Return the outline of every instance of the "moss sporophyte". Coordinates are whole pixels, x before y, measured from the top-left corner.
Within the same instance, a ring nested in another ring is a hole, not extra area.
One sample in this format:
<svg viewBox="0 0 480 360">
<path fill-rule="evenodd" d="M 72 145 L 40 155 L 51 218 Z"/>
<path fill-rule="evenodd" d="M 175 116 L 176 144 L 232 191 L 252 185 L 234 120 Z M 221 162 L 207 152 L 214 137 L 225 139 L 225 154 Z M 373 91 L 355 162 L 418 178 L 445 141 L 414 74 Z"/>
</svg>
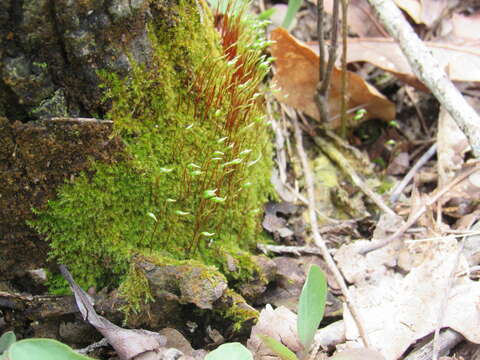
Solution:
<svg viewBox="0 0 480 360">
<path fill-rule="evenodd" d="M 93 162 L 92 170 L 79 176 L 59 189 L 57 198 L 49 202 L 46 209 L 40 210 L 33 226 L 49 240 L 52 258 L 67 265 L 82 286 L 117 286 L 128 275 L 134 255 L 182 260 L 195 259 L 226 270 L 227 258 L 234 258 L 238 263 L 238 271 L 227 275 L 239 279 L 248 277 L 255 270 L 247 251 L 258 239 L 260 210 L 272 192 L 270 183 L 271 153 L 267 122 L 263 113 L 259 87 L 269 68 L 270 61 L 262 52 L 268 44 L 262 37 L 262 27 L 248 16 L 244 7 L 208 18 L 209 11 L 201 1 L 202 15 L 195 0 L 179 0 L 173 13 L 178 18 L 163 22 L 163 18 L 154 18 L 149 25 L 149 37 L 153 47 L 152 58 L 148 66 L 135 64 L 127 77 L 101 71 L 111 111 L 105 116 L 114 121 L 114 136 L 120 137 L 124 144 L 124 157 L 112 164 Z"/>
</svg>

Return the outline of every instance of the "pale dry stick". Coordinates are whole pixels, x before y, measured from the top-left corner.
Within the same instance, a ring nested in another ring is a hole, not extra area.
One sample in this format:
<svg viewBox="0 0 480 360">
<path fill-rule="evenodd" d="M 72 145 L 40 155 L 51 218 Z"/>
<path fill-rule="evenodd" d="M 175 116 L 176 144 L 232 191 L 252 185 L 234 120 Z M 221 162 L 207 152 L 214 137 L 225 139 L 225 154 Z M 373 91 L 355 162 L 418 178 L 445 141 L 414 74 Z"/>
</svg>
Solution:
<svg viewBox="0 0 480 360">
<path fill-rule="evenodd" d="M 317 218 L 314 206 L 315 202 L 314 180 L 303 145 L 302 134 L 296 117 L 293 117 L 294 132 L 295 136 L 297 151 L 300 158 L 304 174 L 308 197 L 308 208 L 312 231 L 314 242 L 316 246 L 318 246 L 329 269 L 332 273 L 343 294 L 347 306 L 357 327 L 360 337 L 363 342 L 365 347 L 370 348 L 370 341 L 369 341 L 359 314 L 356 309 L 347 286 L 329 251 L 318 230 Z"/>
<path fill-rule="evenodd" d="M 272 245 L 258 243 L 256 247 L 264 253 L 264 254 L 268 254 L 268 252 L 271 252 L 279 254 L 291 254 L 299 256 L 303 253 L 304 254 L 321 255 L 321 251 L 318 247 L 304 246 L 294 246 L 276 245 Z"/>
<path fill-rule="evenodd" d="M 373 243 L 368 245 L 364 248 L 359 251 L 360 254 L 364 255 L 372 251 L 382 248 L 398 238 L 407 230 L 424 214 L 428 207 L 432 206 L 435 202 L 439 200 L 443 195 L 453 187 L 475 172 L 480 170 L 478 166 L 473 166 L 473 167 L 457 177 L 444 187 L 440 189 L 426 199 L 425 203 L 393 234 L 389 237 L 383 241 Z"/>
<path fill-rule="evenodd" d="M 436 153 L 437 146 L 435 142 L 418 160 L 415 164 L 409 171 L 399 184 L 397 184 L 392 191 L 390 196 L 390 200 L 393 204 L 397 201 L 400 195 L 413 178 L 420 168 Z"/>
<path fill-rule="evenodd" d="M 436 98 L 446 109 L 466 136 L 472 148 L 473 153 L 476 158 L 480 157 L 480 118 L 473 108 L 469 105 L 456 87 L 454 86 L 431 53 L 419 38 L 408 23 L 401 12 L 392 0 L 368 0 L 370 4 L 375 10 L 380 20 L 388 32 L 399 44 L 409 63 L 417 77 L 428 87 Z"/>
<path fill-rule="evenodd" d="M 440 341 L 439 337 L 440 335 L 440 331 L 444 318 L 445 313 L 448 305 L 448 299 L 455 277 L 455 273 L 459 264 L 461 255 L 462 251 L 463 252 L 465 240 L 465 235 L 460 241 L 460 245 L 455 258 L 453 266 L 449 275 L 446 288 L 442 298 L 441 303 L 438 314 L 437 323 L 434 334 L 433 343 L 433 354 L 432 359 L 437 360 L 440 352 Z"/>
<path fill-rule="evenodd" d="M 75 350 L 75 352 L 76 352 L 83 355 L 87 355 L 97 349 L 101 347 L 106 347 L 110 346 L 107 339 L 106 338 L 102 338 L 100 341 L 93 343 L 84 348 Z"/>
</svg>

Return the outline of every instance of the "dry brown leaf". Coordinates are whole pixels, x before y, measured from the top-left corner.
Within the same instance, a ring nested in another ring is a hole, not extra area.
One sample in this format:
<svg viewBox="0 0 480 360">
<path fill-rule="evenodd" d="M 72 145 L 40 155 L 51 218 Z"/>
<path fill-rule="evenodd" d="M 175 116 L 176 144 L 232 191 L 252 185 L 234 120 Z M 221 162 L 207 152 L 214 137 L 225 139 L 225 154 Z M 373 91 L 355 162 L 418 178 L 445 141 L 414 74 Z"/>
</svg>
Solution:
<svg viewBox="0 0 480 360">
<path fill-rule="evenodd" d="M 367 0 L 351 0 L 349 3 L 347 17 L 347 22 L 350 30 L 362 37 L 369 37 L 386 36 L 386 32 L 376 18 Z M 334 0 L 325 0 L 324 5 L 325 11 L 330 14 L 332 14 L 333 4 Z"/>
<path fill-rule="evenodd" d="M 314 100 L 314 96 L 319 77 L 318 72 L 319 57 L 308 47 L 298 41 L 282 28 L 278 28 L 271 32 L 271 39 L 275 41 L 271 48 L 272 56 L 276 58 L 275 65 L 274 83 L 281 89 L 274 94 L 278 100 L 303 112 L 317 120 L 321 120 Z M 395 119 L 395 106 L 375 89 L 355 73 L 347 72 L 348 87 L 347 92 L 349 101 L 347 107 L 349 109 L 363 108 L 367 110 L 367 114 L 363 120 L 378 118 L 388 121 Z M 341 72 L 338 68 L 334 68 L 332 75 L 328 102 L 331 122 L 331 127 L 335 128 L 339 127 Z"/>
<path fill-rule="evenodd" d="M 348 62 L 365 61 L 393 74 L 401 80 L 422 90 L 426 89 L 424 85 L 420 82 L 412 71 L 408 62 L 397 43 L 393 39 L 381 38 L 348 39 Z M 457 46 L 440 43 L 424 42 L 440 65 L 449 75 L 451 80 L 465 82 L 480 82 L 480 49 L 477 47 Z"/>
<path fill-rule="evenodd" d="M 97 314 L 93 306 L 93 302 L 89 295 L 76 283 L 64 264 L 59 266 L 62 274 L 68 282 L 73 293 L 79 310 L 84 320 L 88 322 L 93 326 L 106 338 L 108 342 L 115 350 L 119 358 L 123 360 L 127 360 L 136 359 L 140 356 L 148 354 L 158 359 L 156 353 L 166 345 L 166 338 L 160 334 L 146 330 L 140 329 L 124 329 L 114 324 L 104 317 Z"/>
<path fill-rule="evenodd" d="M 464 156 L 470 149 L 468 141 L 464 133 L 460 129 L 456 123 L 443 106 L 440 110 L 438 123 L 437 142 L 438 150 L 437 150 L 439 181 L 439 186 L 442 186 L 448 183 L 453 177 L 457 171 L 461 169 L 464 162 Z"/>
<path fill-rule="evenodd" d="M 352 349 L 348 349 L 337 353 L 329 359 L 332 360 L 384 360 L 384 357 L 377 352 L 373 350 L 365 348 L 354 348 Z"/>
<path fill-rule="evenodd" d="M 421 3 L 417 0 L 394 0 L 397 6 L 401 9 L 405 11 L 417 24 L 422 23 L 421 14 L 422 16 L 422 7 Z"/>
<path fill-rule="evenodd" d="M 281 306 L 274 310 L 269 304 L 261 312 L 257 324 L 252 328 L 251 335 L 247 343 L 248 349 L 254 353 L 255 359 L 266 360 L 278 359 L 278 356 L 261 340 L 260 335 L 266 335 L 282 343 L 291 350 L 295 352 L 302 350 L 302 346 L 298 339 L 296 327 L 297 315 L 285 307 Z"/>
<path fill-rule="evenodd" d="M 403 10 L 418 24 L 424 24 L 430 27 L 434 24 L 437 19 L 439 19 L 448 5 L 448 0 L 394 0 L 397 6 Z"/>
<path fill-rule="evenodd" d="M 377 350 L 388 360 L 398 359 L 409 346 L 435 330 L 440 312 L 443 299 L 447 292 L 450 274 L 455 267 L 459 246 L 455 238 L 451 237 L 429 241 L 417 241 L 408 243 L 406 247 L 412 256 L 420 259 L 407 275 L 403 276 L 391 270 L 385 274 L 385 278 L 379 278 L 350 287 L 352 298 L 363 320 L 363 324 L 373 348 Z M 480 283 L 471 280 L 466 276 L 455 278 L 448 292 L 447 306 L 443 310 L 443 320 L 441 327 L 448 327 L 460 333 L 473 343 L 480 343 L 480 311 L 477 300 L 480 296 Z M 346 307 L 344 313 L 347 340 L 358 340 L 357 328 Z M 465 264 L 464 256 L 462 255 L 458 264 Z M 340 270 L 344 270 L 339 262 Z"/>
</svg>

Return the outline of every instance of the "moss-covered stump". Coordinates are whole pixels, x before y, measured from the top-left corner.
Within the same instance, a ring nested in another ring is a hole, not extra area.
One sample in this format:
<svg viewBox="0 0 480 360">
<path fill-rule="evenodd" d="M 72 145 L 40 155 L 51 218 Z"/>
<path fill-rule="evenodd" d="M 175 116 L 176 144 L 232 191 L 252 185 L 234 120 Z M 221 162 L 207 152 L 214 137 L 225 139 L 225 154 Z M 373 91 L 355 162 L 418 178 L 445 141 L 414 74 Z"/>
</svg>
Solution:
<svg viewBox="0 0 480 360">
<path fill-rule="evenodd" d="M 89 170 L 60 188 L 55 199 L 38 212 L 38 218 L 30 223 L 49 240 L 52 258 L 67 265 L 82 286 L 120 286 L 132 309 L 147 301 L 154 282 L 131 271 L 136 255 L 176 262 L 187 261 L 175 271 L 186 271 L 197 262 L 215 266 L 237 284 L 253 277 L 258 268 L 249 251 L 259 239 L 262 208 L 271 193 L 270 178 L 271 156 L 267 124 L 262 108 L 262 99 L 259 88 L 271 62 L 261 53 L 268 44 L 261 36 L 261 27 L 245 16 L 243 9 L 236 13 L 230 8 L 225 15 L 217 14 L 214 19 L 203 1 L 183 0 L 169 4 L 169 17 L 163 16 L 165 3 L 153 0 L 148 3 L 152 17 L 147 20 L 147 34 L 151 49 L 148 65 L 131 60 L 131 70 L 126 76 L 104 69 L 98 72 L 103 79 L 107 100 L 111 107 L 106 117 L 113 120 L 113 136 L 120 138 L 124 146 L 121 160 L 111 163 L 96 161 Z M 230 292 L 229 299 L 223 303 L 233 312 L 226 316 L 243 322 L 245 317 L 236 305 L 245 301 L 240 296 Z"/>
<path fill-rule="evenodd" d="M 111 163 L 120 159 L 120 154 L 123 147 L 118 138 L 111 138 L 112 122 L 93 119 L 69 118 L 56 118 L 27 123 L 16 122 L 11 124 L 6 118 L 0 118 L 0 279 L 8 279 L 32 269 L 44 266 L 47 258 L 48 245 L 25 223 L 33 218 L 32 207 L 40 209 L 46 205 L 47 200 L 55 197 L 58 186 L 68 181 L 73 181 L 80 172 L 90 168 L 92 161 Z"/>
</svg>

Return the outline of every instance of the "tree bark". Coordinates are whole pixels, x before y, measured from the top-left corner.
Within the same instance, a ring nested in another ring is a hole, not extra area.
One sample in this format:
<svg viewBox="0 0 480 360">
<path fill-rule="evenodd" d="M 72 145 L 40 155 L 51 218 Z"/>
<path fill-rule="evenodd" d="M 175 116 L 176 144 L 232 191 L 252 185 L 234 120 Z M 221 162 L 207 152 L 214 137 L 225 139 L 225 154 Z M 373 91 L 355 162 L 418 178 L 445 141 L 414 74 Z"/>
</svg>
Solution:
<svg viewBox="0 0 480 360">
<path fill-rule="evenodd" d="M 112 122 L 101 120 L 108 110 L 108 105 L 102 99 L 100 69 L 126 76 L 134 63 L 149 65 L 152 48 L 146 31 L 152 18 L 160 19 L 168 26 L 175 27 L 169 0 L 150 1 L 146 0 L 0 0 L 0 280 L 11 278 L 26 270 L 45 266 L 47 246 L 25 222 L 33 217 L 32 208 L 41 208 L 54 197 L 58 186 L 74 178 L 79 172 L 87 170 L 92 159 L 108 162 L 113 161 L 121 152 L 121 141 L 111 138 Z"/>
</svg>

